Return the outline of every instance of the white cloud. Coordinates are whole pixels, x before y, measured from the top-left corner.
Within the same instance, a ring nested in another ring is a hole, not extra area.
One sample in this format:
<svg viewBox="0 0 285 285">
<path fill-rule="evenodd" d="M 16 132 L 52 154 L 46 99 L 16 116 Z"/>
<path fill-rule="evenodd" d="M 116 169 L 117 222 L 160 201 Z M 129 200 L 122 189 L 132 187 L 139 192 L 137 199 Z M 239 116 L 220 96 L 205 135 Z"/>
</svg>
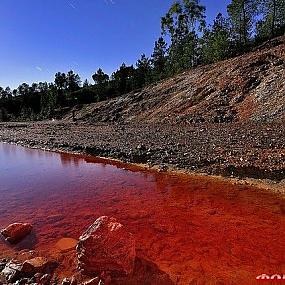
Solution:
<svg viewBox="0 0 285 285">
<path fill-rule="evenodd" d="M 113 0 L 104 0 L 106 4 L 115 4 L 115 1 Z"/>
<path fill-rule="evenodd" d="M 76 6 L 70 2 L 68 2 L 69 6 L 74 9 L 76 9 Z"/>
<path fill-rule="evenodd" d="M 39 66 L 34 67 L 39 71 L 43 71 L 43 69 Z"/>
<path fill-rule="evenodd" d="M 70 0 L 72 1 L 69 0 L 66 0 L 66 3 L 70 8 L 75 9 L 77 8 L 75 4 L 74 5 L 74 1 Z"/>
</svg>

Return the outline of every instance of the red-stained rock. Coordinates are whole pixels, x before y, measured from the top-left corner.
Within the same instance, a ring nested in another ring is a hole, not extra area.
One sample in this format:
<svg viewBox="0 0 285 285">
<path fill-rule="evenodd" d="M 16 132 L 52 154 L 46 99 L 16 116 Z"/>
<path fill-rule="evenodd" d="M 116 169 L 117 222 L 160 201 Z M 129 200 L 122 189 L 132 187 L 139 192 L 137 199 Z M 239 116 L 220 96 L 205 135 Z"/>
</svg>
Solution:
<svg viewBox="0 0 285 285">
<path fill-rule="evenodd" d="M 19 242 L 23 239 L 28 235 L 29 235 L 32 230 L 32 225 L 27 223 L 16 223 L 9 225 L 9 226 L 1 231 L 1 233 L 7 241 L 13 244 L 15 244 Z"/>
<path fill-rule="evenodd" d="M 42 273 L 49 273 L 57 266 L 56 262 L 48 260 L 47 258 L 43 257 L 36 257 L 29 260 L 26 260 L 23 264 L 21 270 L 21 272 L 29 274 Z"/>
<path fill-rule="evenodd" d="M 90 226 L 88 230 L 80 237 L 77 247 L 78 267 L 86 274 L 99 274 L 104 271 L 108 271 L 111 275 L 116 276 L 125 275 L 129 274 L 133 271 L 135 258 L 135 241 L 133 235 L 127 231 L 125 227 L 114 218 L 103 216 L 96 220 L 94 224 Z"/>
</svg>

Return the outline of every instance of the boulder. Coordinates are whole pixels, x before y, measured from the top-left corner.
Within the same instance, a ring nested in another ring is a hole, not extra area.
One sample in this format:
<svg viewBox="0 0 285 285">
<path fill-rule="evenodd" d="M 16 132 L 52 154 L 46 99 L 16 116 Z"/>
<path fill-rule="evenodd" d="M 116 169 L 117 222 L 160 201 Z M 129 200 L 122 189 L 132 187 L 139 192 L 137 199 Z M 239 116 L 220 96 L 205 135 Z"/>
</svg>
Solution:
<svg viewBox="0 0 285 285">
<path fill-rule="evenodd" d="M 20 278 L 21 276 L 22 278 L 21 269 L 22 264 L 16 261 L 11 261 L 7 263 L 5 267 L 2 271 L 1 273 L 1 277 L 10 282 L 14 282 Z"/>
<path fill-rule="evenodd" d="M 133 235 L 127 231 L 125 227 L 114 218 L 105 216 L 104 216 L 97 219 L 80 238 L 76 250 L 77 250 L 78 266 L 85 274 L 93 276 L 95 274 L 99 274 L 105 271 L 109 272 L 113 276 L 118 276 L 130 274 L 133 271 L 135 258 L 135 241 Z"/>
<path fill-rule="evenodd" d="M 38 256 L 38 253 L 36 251 L 32 250 L 22 250 L 18 252 L 17 251 L 15 258 L 18 261 L 22 263 L 27 260 L 29 260 L 33 258 Z"/>
<path fill-rule="evenodd" d="M 43 285 L 47 284 L 50 278 L 50 274 L 43 275 L 46 273 L 50 273 L 54 270 L 57 265 L 55 261 L 49 261 L 48 259 L 41 257 L 36 257 L 22 262 L 18 260 L 12 260 L 7 263 L 4 268 L 0 274 L 0 281 L 5 280 L 4 284 L 13 283 L 18 284 L 28 284 L 22 280 L 29 278 L 32 278 L 33 282 L 39 284 Z"/>
<path fill-rule="evenodd" d="M 10 225 L 9 226 L 1 231 L 1 233 L 7 241 L 13 244 L 15 244 L 19 242 L 32 232 L 32 225 L 28 223 L 15 223 Z"/>
<path fill-rule="evenodd" d="M 36 257 L 25 261 L 22 265 L 21 271 L 26 274 L 31 275 L 38 273 L 49 273 L 53 271 L 56 268 L 57 264 L 56 262 L 48 260 L 47 258 L 43 257 Z"/>
</svg>

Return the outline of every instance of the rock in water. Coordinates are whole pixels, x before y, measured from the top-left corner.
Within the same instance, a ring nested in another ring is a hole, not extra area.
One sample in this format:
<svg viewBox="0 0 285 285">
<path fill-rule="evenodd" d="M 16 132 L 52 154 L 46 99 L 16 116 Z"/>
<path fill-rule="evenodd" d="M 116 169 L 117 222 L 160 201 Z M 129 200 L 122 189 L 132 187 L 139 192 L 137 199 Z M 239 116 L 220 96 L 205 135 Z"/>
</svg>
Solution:
<svg viewBox="0 0 285 285">
<path fill-rule="evenodd" d="M 70 251 L 76 248 L 77 242 L 77 240 L 70 238 L 63 238 L 59 240 L 56 244 L 56 249 L 60 250 L 58 251 L 65 252 Z"/>
<path fill-rule="evenodd" d="M 46 258 L 42 257 L 36 257 L 29 260 L 26 260 L 23 264 L 21 270 L 24 273 L 28 274 L 45 273 L 50 273 L 57 267 L 57 263 L 55 261 L 51 261 Z"/>
<path fill-rule="evenodd" d="M 7 241 L 13 244 L 15 244 L 19 242 L 32 232 L 32 225 L 27 223 L 15 223 L 10 225 L 9 226 L 1 231 L 1 233 Z"/>
<path fill-rule="evenodd" d="M 113 276 L 117 276 L 130 274 L 133 271 L 135 258 L 135 241 L 133 235 L 126 230 L 125 227 L 114 218 L 104 216 L 97 219 L 94 224 L 90 226 L 88 230 L 80 237 L 77 248 L 78 267 L 86 274 L 91 275 L 100 273 L 107 270 Z"/>
</svg>

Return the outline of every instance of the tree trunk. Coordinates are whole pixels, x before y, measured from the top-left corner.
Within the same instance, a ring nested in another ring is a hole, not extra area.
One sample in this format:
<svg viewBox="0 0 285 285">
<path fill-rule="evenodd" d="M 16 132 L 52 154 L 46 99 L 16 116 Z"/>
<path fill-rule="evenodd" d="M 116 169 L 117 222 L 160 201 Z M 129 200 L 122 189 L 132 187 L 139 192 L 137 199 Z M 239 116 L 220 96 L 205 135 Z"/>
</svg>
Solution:
<svg viewBox="0 0 285 285">
<path fill-rule="evenodd" d="M 276 7 L 277 5 L 276 0 L 272 0 L 273 2 L 273 11 L 272 18 L 271 33 L 271 37 L 274 37 L 275 32 L 275 28 L 276 14 Z"/>
<path fill-rule="evenodd" d="M 246 27 L 246 16 L 245 5 L 245 1 L 242 1 L 242 5 L 243 21 L 243 36 L 244 44 L 248 43 L 247 42 Z"/>
</svg>

